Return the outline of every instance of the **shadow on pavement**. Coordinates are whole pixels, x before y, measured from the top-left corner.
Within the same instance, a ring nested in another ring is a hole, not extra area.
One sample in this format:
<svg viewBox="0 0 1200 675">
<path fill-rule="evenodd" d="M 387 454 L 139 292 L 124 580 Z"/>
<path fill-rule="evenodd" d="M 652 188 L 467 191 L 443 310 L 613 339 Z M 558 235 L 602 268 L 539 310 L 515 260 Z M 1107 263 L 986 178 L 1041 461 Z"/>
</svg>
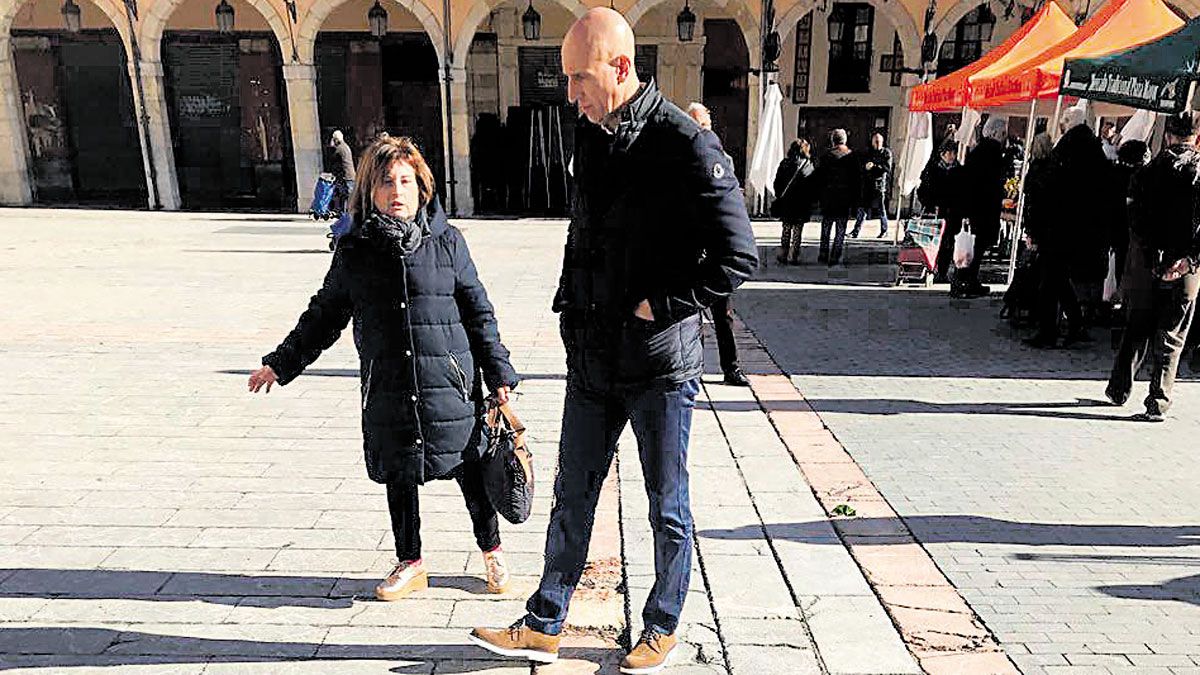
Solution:
<svg viewBox="0 0 1200 675">
<path fill-rule="evenodd" d="M 156 664 L 242 663 L 249 664 L 278 663 L 316 660 L 330 662 L 330 671 L 336 671 L 338 660 L 358 659 L 408 662 L 390 668 L 393 673 L 429 673 L 434 661 L 438 673 L 472 673 L 494 669 L 499 657 L 467 642 L 464 627 L 462 644 L 404 644 L 408 630 L 416 639 L 422 629 L 395 629 L 396 645 L 287 642 L 262 642 L 247 640 L 203 638 L 86 627 L 23 627 L 19 628 L 0 628 L 0 670 L 21 668 L 114 667 Z M 560 651 L 560 659 L 580 659 L 603 664 L 615 661 L 616 649 L 564 649 Z M 527 662 L 514 660 L 513 665 L 522 666 Z"/>
<path fill-rule="evenodd" d="M 1066 402 L 949 403 L 936 403 L 907 399 L 808 399 L 808 402 L 817 413 L 846 413 L 870 415 L 929 414 L 953 414 L 1027 416 L 1094 421 L 1130 421 L 1130 416 L 1125 413 L 1104 414 L 1073 411 L 1069 409 L 1092 408 L 1107 408 L 1117 411 L 1121 410 L 1102 400 L 1082 399 Z"/>
<path fill-rule="evenodd" d="M 194 600 L 216 604 L 235 605 L 248 597 L 254 597 L 257 606 L 272 608 L 287 607 L 318 607 L 341 608 L 352 606 L 355 596 L 363 597 L 378 581 L 337 577 L 259 576 L 197 572 L 171 572 L 124 570 L 50 569 L 0 569 L 0 597 L 27 597 L 93 599 L 134 599 L 165 602 Z"/>
<path fill-rule="evenodd" d="M 337 369 L 309 368 L 304 370 L 303 376 L 330 377 L 349 377 L 360 378 L 360 371 L 357 369 Z M 217 371 L 220 374 L 248 376 L 254 371 L 246 369 L 226 369 Z"/>
<path fill-rule="evenodd" d="M 903 521 L 922 544 L 957 543 L 971 543 L 1046 546 L 1170 547 L 1200 546 L 1200 525 L 1172 526 L 1104 525 L 1018 522 L 971 515 L 906 516 Z M 827 520 L 766 526 L 772 537 L 808 543 L 840 545 L 840 540 L 830 537 Z M 714 529 L 697 532 L 698 536 L 719 539 L 762 539 L 762 526 L 745 526 L 731 529 Z M 854 523 L 855 531 L 888 531 L 895 523 L 895 518 L 850 518 L 841 522 Z M 879 546 L 905 542 L 894 538 L 880 537 Z"/>
<path fill-rule="evenodd" d="M 1118 585 L 1100 586 L 1099 590 L 1108 595 L 1118 598 L 1140 600 L 1175 601 L 1184 602 L 1200 606 L 1200 574 L 1170 580 L 1162 584 L 1132 585 Z"/>
<path fill-rule="evenodd" d="M 998 317 L 1002 304 L 999 296 L 971 300 L 951 299 L 945 291 L 897 290 L 892 288 L 807 285 L 761 285 L 752 282 L 736 291 L 734 302 L 738 314 L 786 373 L 801 376 L 850 376 L 926 378 L 1108 379 L 1113 357 L 1108 329 L 1092 328 L 1094 341 L 1072 349 L 1034 350 L 1020 342 L 1027 332 L 1013 328 Z"/>
</svg>

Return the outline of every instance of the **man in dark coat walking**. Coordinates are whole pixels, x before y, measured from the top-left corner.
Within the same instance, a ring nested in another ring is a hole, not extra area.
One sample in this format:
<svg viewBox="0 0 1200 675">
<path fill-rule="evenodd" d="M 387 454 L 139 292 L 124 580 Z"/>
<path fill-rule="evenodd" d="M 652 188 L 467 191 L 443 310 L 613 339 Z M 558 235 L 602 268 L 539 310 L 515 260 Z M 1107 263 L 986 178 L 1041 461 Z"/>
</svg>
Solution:
<svg viewBox="0 0 1200 675">
<path fill-rule="evenodd" d="M 630 423 L 638 440 L 654 539 L 655 580 L 642 614 L 644 630 L 620 665 L 621 672 L 649 673 L 660 669 L 676 643 L 675 634 L 690 580 L 693 540 L 687 466 L 687 445 L 702 366 L 700 311 L 733 291 L 757 265 L 756 249 L 742 193 L 732 167 L 715 136 L 702 130 L 662 95 L 654 82 L 640 83 L 634 69 L 635 40 L 628 22 L 614 10 L 595 7 L 574 24 L 563 41 L 562 58 L 570 99 L 587 119 L 576 127 L 574 167 L 576 197 L 554 309 L 560 316 L 568 370 L 557 475 L 540 586 L 527 603 L 527 614 L 508 629 L 475 628 L 472 641 L 498 654 L 548 662 L 555 660 L 570 599 L 584 569 L 597 502 L 624 427 Z"/>
<path fill-rule="evenodd" d="M 983 136 L 975 147 L 968 154 L 963 166 L 964 214 L 976 239 L 972 261 L 966 268 L 957 271 L 950 294 L 959 297 L 978 297 L 987 295 L 991 290 L 979 282 L 979 272 L 984 254 L 995 244 L 998 238 L 1008 163 L 1006 159 L 1004 142 L 1007 137 L 1007 120 L 1001 117 L 992 117 L 985 123 Z M 947 230 L 944 236 L 954 237 L 958 233 Z"/>
<path fill-rule="evenodd" d="M 1110 168 L 1099 139 L 1088 126 L 1083 108 L 1073 107 L 1063 112 L 1061 127 L 1064 132 L 1052 151 L 1041 199 L 1038 206 L 1042 211 L 1037 222 L 1040 228 L 1031 235 L 1038 248 L 1041 276 L 1038 303 L 1038 333 L 1025 343 L 1036 348 L 1054 348 L 1058 343 L 1060 313 L 1069 319 L 1063 346 L 1087 339 L 1079 301 L 1072 280 L 1079 271 L 1098 264 L 1105 270 L 1108 249 L 1106 200 L 1094 192 L 1108 185 Z"/>
<path fill-rule="evenodd" d="M 1200 113 L 1187 111 L 1168 118 L 1165 131 L 1165 147 L 1146 167 L 1135 173 L 1130 186 L 1130 256 L 1124 282 L 1128 311 L 1128 321 L 1106 390 L 1107 397 L 1114 405 L 1122 405 L 1129 399 L 1135 375 L 1149 355 L 1151 364 L 1149 395 L 1144 399 L 1145 410 L 1136 417 L 1146 421 L 1162 421 L 1172 402 L 1171 395 L 1180 358 L 1194 314 L 1200 282 L 1197 266 L 1200 261 L 1200 150 L 1196 145 L 1200 122 Z"/>
<path fill-rule="evenodd" d="M 831 147 L 822 157 L 818 166 L 816 183 L 819 189 L 822 219 L 821 238 L 818 261 L 833 266 L 841 262 L 847 225 L 850 217 L 859 204 L 862 181 L 861 165 L 848 144 L 848 133 L 843 129 L 834 129 L 830 134 Z"/>
<path fill-rule="evenodd" d="M 882 134 L 874 133 L 871 139 L 871 147 L 866 153 L 863 165 L 863 190 L 861 203 L 858 207 L 856 221 L 850 237 L 858 238 L 864 220 L 868 217 L 878 215 L 881 223 L 881 228 L 878 238 L 885 238 L 888 232 L 887 199 L 893 173 L 893 152 L 884 145 L 885 140 Z"/>
</svg>

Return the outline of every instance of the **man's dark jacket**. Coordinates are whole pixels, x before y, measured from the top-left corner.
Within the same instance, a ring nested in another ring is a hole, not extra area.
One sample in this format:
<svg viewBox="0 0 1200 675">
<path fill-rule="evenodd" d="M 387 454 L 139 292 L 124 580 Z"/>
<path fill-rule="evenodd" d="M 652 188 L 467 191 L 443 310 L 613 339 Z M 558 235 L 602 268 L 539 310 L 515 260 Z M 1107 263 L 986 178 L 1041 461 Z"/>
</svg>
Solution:
<svg viewBox="0 0 1200 675">
<path fill-rule="evenodd" d="M 576 189 L 561 279 L 552 307 L 560 316 L 570 382 L 589 390 L 605 391 L 687 381 L 702 374 L 701 310 L 729 294 L 749 276 L 757 263 L 756 248 L 744 201 L 732 164 L 714 133 L 703 131 L 682 111 L 663 97 L 652 80 L 620 111 L 620 122 L 614 134 L 583 119 L 576 128 L 574 166 Z M 633 313 L 642 300 L 649 300 L 654 321 L 639 320 Z"/>
<path fill-rule="evenodd" d="M 985 249 L 994 243 L 998 234 L 1005 190 L 1004 185 L 1007 178 L 1007 165 L 1004 155 L 1004 146 L 996 140 L 985 137 L 969 152 L 963 165 L 962 184 L 965 189 L 963 212 L 970 220 L 971 229 L 977 238 L 977 250 Z"/>
<path fill-rule="evenodd" d="M 1073 278 L 1092 281 L 1103 281 L 1107 271 L 1109 246 L 1109 228 L 1108 201 L 1103 193 L 1110 183 L 1111 164 L 1105 155 L 1100 140 L 1085 123 L 1069 129 L 1056 143 L 1051 156 L 1046 214 L 1041 225 L 1046 232 L 1038 241 L 1038 246 L 1048 253 L 1059 256 L 1062 263 L 1070 266 Z"/>
<path fill-rule="evenodd" d="M 345 141 L 333 144 L 329 165 L 330 171 L 339 180 L 354 180 L 356 175 L 356 169 L 353 160 L 352 152 L 348 144 Z"/>
<path fill-rule="evenodd" d="M 862 165 L 855 154 L 847 146 L 838 146 L 830 149 L 822 157 L 818 166 L 816 184 L 820 193 L 821 211 L 823 218 L 847 219 L 861 203 L 862 175 Z"/>
<path fill-rule="evenodd" d="M 360 322 L 362 339 L 359 346 L 363 441 L 368 476 L 374 481 L 416 484 L 450 475 L 463 461 L 476 458 L 481 443 L 482 383 L 493 389 L 503 386 L 515 387 L 519 380 L 500 339 L 494 312 L 460 231 L 449 225 L 437 198 L 425 209 L 430 234 L 413 253 L 403 256 L 387 245 L 369 223 L 356 222 L 348 234 L 340 238 L 325 280 L 294 328 L 276 349 L 261 360 L 277 373 L 279 385 L 287 385 L 333 344 L 352 317 Z"/>
<path fill-rule="evenodd" d="M 1134 174 L 1130 187 L 1130 205 L 1129 214 L 1131 231 L 1138 243 L 1148 269 L 1171 264 L 1185 257 L 1196 259 L 1200 254 L 1200 150 L 1190 145 L 1175 145 L 1163 150 L 1146 166 Z"/>
<path fill-rule="evenodd" d="M 889 189 L 893 170 L 893 153 L 889 148 L 885 147 L 878 149 L 872 147 L 866 151 L 863 163 L 864 192 L 873 195 L 886 195 Z M 866 168 L 866 163 L 872 163 L 872 168 Z"/>
</svg>

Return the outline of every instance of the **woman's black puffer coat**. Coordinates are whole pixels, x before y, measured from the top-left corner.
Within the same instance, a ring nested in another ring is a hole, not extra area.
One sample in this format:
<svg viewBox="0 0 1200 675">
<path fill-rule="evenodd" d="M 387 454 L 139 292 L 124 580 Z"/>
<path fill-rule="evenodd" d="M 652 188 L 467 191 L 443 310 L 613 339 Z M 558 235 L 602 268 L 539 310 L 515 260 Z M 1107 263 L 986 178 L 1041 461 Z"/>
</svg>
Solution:
<svg viewBox="0 0 1200 675">
<path fill-rule="evenodd" d="M 449 224 L 436 198 L 425 209 L 430 233 L 412 255 L 390 253 L 369 228 L 358 221 L 339 242 L 323 285 L 286 339 L 261 361 L 275 370 L 280 386 L 290 382 L 337 340 L 352 316 L 361 324 L 360 367 L 364 449 L 368 476 L 376 482 L 407 482 L 415 484 L 450 475 L 464 460 L 475 457 L 482 441 L 483 388 L 515 387 L 519 380 L 500 339 L 496 319 L 461 232 Z"/>
</svg>

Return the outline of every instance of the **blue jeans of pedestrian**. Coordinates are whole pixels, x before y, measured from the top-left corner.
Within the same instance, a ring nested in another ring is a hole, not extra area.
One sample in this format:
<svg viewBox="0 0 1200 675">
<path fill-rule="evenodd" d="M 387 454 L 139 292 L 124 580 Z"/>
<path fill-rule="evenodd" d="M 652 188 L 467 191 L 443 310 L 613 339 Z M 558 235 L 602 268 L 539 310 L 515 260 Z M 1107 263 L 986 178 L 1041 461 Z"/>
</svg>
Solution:
<svg viewBox="0 0 1200 675">
<path fill-rule="evenodd" d="M 823 216 L 821 227 L 821 235 L 818 262 L 827 263 L 831 266 L 840 263 L 842 257 L 847 226 L 848 218 L 844 216 L 835 217 Z"/>
<path fill-rule="evenodd" d="M 644 628 L 663 634 L 675 633 L 689 585 L 693 550 L 693 527 L 688 484 L 687 451 L 695 399 L 700 383 L 694 379 L 678 384 L 664 384 L 627 392 L 592 392 L 569 382 L 564 408 L 554 500 L 546 539 L 544 569 L 539 587 L 527 604 L 526 625 L 550 636 L 561 632 L 571 597 L 584 570 L 599 495 L 617 448 L 617 441 L 628 421 L 636 436 L 649 504 L 649 518 L 654 540 L 655 581 L 643 611 Z"/>
</svg>

